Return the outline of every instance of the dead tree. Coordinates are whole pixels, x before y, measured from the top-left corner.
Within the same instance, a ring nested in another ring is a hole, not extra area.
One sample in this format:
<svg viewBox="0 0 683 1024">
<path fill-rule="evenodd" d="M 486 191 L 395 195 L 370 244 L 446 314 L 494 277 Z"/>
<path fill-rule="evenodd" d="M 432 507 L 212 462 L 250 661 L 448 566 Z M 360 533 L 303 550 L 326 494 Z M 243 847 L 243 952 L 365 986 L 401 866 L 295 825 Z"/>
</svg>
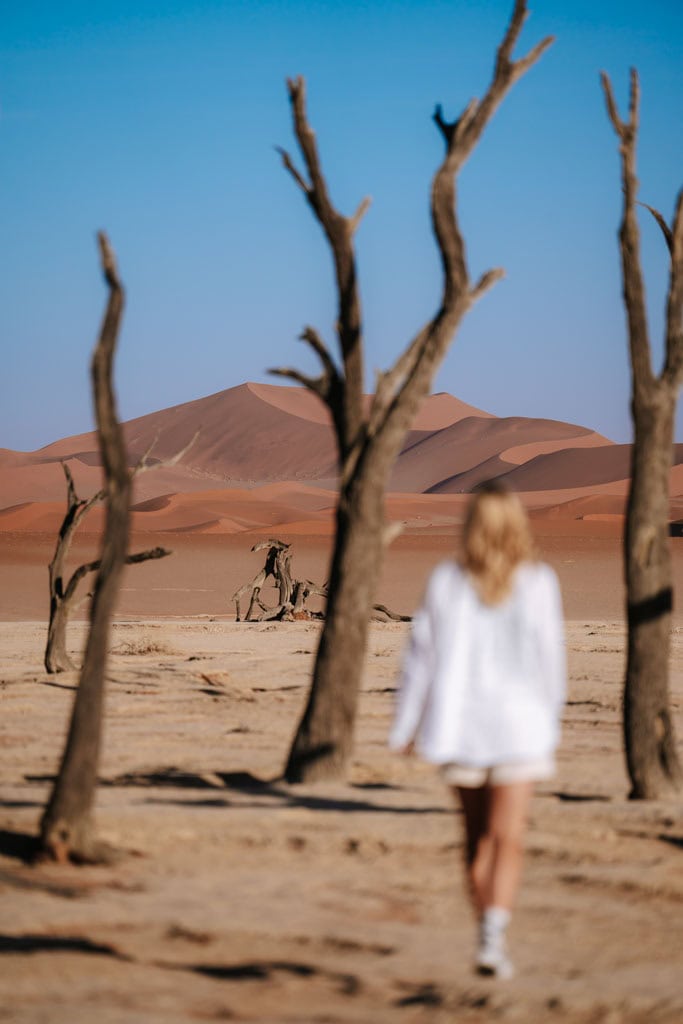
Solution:
<svg viewBox="0 0 683 1024">
<path fill-rule="evenodd" d="M 244 621 L 252 621 L 278 617 L 291 605 L 291 600 L 296 584 L 292 579 L 290 567 L 291 557 L 290 545 L 278 540 L 270 539 L 255 544 L 251 547 L 252 552 L 266 549 L 266 558 L 264 566 L 251 582 L 246 583 L 235 592 L 231 598 L 236 604 L 236 621 L 241 621 L 241 600 L 246 594 L 250 594 L 249 606 Z M 270 608 L 261 601 L 260 592 L 267 580 L 272 577 L 279 591 L 279 602 L 275 608 Z"/>
<path fill-rule="evenodd" d="M 89 562 L 77 568 L 65 585 L 65 565 L 75 531 L 82 520 L 92 508 L 106 497 L 106 488 L 101 489 L 87 499 L 81 499 L 77 495 L 72 475 L 67 463 L 63 462 L 62 467 L 67 481 L 67 510 L 59 532 L 53 557 L 49 567 L 49 587 L 50 599 L 49 622 L 44 662 L 47 673 L 56 673 L 77 668 L 68 653 L 66 645 L 66 632 L 69 616 L 76 603 L 77 588 L 81 580 L 90 573 L 99 570 L 100 560 Z M 132 471 L 134 476 L 151 469 L 175 465 L 190 448 L 198 435 L 196 434 L 187 446 L 171 458 L 150 462 L 149 457 L 154 444 L 144 453 Z M 165 557 L 173 552 L 161 546 L 126 556 L 126 564 L 134 564 Z"/>
<path fill-rule="evenodd" d="M 285 773 L 289 782 L 339 777 L 343 773 L 351 750 L 360 679 L 366 646 L 368 621 L 381 566 L 384 544 L 383 497 L 389 474 L 406 433 L 457 328 L 467 311 L 504 273 L 499 269 L 487 271 L 475 284 L 471 281 L 456 211 L 456 179 L 508 89 L 535 63 L 553 40 L 546 37 L 521 60 L 512 60 L 512 52 L 527 15 L 526 0 L 516 0 L 513 13 L 497 55 L 492 80 L 482 100 L 472 99 L 459 118 L 449 123 L 438 106 L 433 117 L 445 143 L 445 156 L 434 177 L 431 192 L 431 218 L 442 261 L 443 283 L 441 306 L 388 371 L 378 375 L 375 392 L 368 412 L 363 405 L 364 376 L 361 311 L 353 237 L 370 203 L 366 198 L 352 217 L 343 216 L 332 204 L 321 166 L 315 136 L 307 120 L 304 79 L 288 80 L 295 134 L 306 170 L 301 173 L 287 152 L 280 150 L 284 165 L 302 191 L 325 234 L 333 256 L 338 296 L 337 336 L 342 365 L 338 365 L 318 333 L 309 325 L 301 335 L 322 362 L 322 373 L 317 379 L 290 368 L 274 371 L 307 386 L 328 405 L 336 432 L 340 469 L 335 541 L 331 564 L 327 616 L 317 652 L 311 693 L 291 748 Z"/>
<path fill-rule="evenodd" d="M 631 409 L 634 428 L 624 547 L 628 631 L 627 660 L 623 713 L 624 744 L 632 798 L 654 799 L 680 789 L 682 779 L 669 701 L 669 658 L 673 586 L 669 534 L 669 486 L 676 405 L 683 374 L 683 190 L 679 193 L 671 228 L 659 211 L 647 206 L 661 228 L 671 256 L 667 306 L 664 366 L 658 376 L 653 372 L 647 318 L 636 208 L 637 203 L 636 148 L 639 117 L 639 84 L 636 70 L 631 71 L 628 121 L 621 121 L 607 74 L 601 76 L 609 117 L 619 139 L 623 196 L 622 220 L 619 234 L 624 297 L 628 326 L 631 373 Z"/>
<path fill-rule="evenodd" d="M 66 463 L 62 463 L 67 485 L 67 509 L 60 528 L 53 557 L 48 568 L 50 601 L 48 632 L 44 660 L 46 671 L 50 673 L 72 670 L 76 667 L 68 654 L 66 646 L 66 630 L 69 614 L 74 602 L 78 580 L 74 581 L 74 576 L 64 585 L 65 564 L 75 530 L 88 511 L 104 498 L 106 491 L 100 490 L 87 499 L 80 499 L 76 492 L 71 471 Z"/>
<path fill-rule="evenodd" d="M 104 275 L 109 288 L 109 299 L 91 365 L 95 411 L 99 444 L 106 483 L 106 515 L 100 560 L 90 612 L 90 626 L 85 655 L 73 707 L 67 740 L 59 771 L 40 825 L 40 844 L 43 854 L 61 861 L 96 861 L 104 855 L 101 846 L 96 841 L 92 819 L 100 745 L 104 683 L 111 619 L 127 551 L 131 484 L 123 433 L 117 417 L 112 378 L 113 359 L 124 302 L 124 293 L 118 275 L 115 257 L 103 232 L 98 237 Z"/>
<path fill-rule="evenodd" d="M 243 585 L 231 596 L 236 605 L 236 621 L 241 621 L 241 600 L 249 593 L 249 605 L 244 621 L 267 621 L 271 620 L 290 621 L 300 619 L 325 619 L 325 613 L 306 609 L 309 597 L 317 596 L 328 600 L 328 584 L 319 585 L 309 580 L 297 580 L 292 577 L 291 566 L 291 545 L 279 540 L 270 539 L 253 545 L 252 551 L 266 550 L 266 560 L 263 567 L 252 580 Z M 269 607 L 263 602 L 260 595 L 264 585 L 271 576 L 279 592 L 279 600 L 277 606 Z M 405 622 L 411 621 L 411 617 L 397 614 L 382 604 L 374 604 L 373 609 L 382 621 L 386 619 Z"/>
</svg>

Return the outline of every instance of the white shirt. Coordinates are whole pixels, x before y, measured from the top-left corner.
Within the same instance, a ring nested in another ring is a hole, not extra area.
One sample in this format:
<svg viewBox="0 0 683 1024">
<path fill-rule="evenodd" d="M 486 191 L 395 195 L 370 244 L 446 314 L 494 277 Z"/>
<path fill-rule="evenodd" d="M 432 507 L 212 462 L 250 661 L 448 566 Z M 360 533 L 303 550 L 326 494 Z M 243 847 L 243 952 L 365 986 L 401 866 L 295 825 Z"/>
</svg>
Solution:
<svg viewBox="0 0 683 1024">
<path fill-rule="evenodd" d="M 561 600 L 557 576 L 545 563 L 524 562 L 515 571 L 510 593 L 502 602 L 489 606 L 481 600 L 467 573 L 454 562 L 441 562 L 429 579 L 423 604 L 414 617 L 410 640 L 404 658 L 396 715 L 389 741 L 391 747 L 400 749 L 415 739 L 423 758 L 434 763 L 454 762 L 480 767 L 551 757 L 559 740 L 560 717 L 565 698 L 566 672 Z"/>
</svg>

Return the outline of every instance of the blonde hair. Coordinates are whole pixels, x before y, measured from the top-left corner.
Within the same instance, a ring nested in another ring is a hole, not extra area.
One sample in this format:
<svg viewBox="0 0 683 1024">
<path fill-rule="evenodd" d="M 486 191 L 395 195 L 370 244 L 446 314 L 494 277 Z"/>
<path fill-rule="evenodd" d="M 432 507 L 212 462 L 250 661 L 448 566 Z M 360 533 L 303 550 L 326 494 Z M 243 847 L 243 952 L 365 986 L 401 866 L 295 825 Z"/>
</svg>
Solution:
<svg viewBox="0 0 683 1024">
<path fill-rule="evenodd" d="M 520 562 L 534 558 L 534 547 L 528 517 L 518 496 L 493 482 L 482 487 L 473 496 L 469 505 L 464 525 L 462 543 L 463 550 L 462 561 L 463 566 L 472 578 L 481 598 L 486 604 L 493 605 L 503 600 L 510 591 L 514 572 Z"/>
</svg>

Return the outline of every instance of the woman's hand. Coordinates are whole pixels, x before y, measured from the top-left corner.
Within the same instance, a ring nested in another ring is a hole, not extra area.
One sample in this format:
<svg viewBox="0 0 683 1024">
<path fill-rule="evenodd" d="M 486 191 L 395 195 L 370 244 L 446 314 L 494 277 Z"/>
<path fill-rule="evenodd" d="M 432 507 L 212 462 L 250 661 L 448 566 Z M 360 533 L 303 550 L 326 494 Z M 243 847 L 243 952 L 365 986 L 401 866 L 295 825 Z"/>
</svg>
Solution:
<svg viewBox="0 0 683 1024">
<path fill-rule="evenodd" d="M 413 756 L 415 752 L 415 743 L 413 739 L 410 742 L 399 748 L 397 752 L 401 755 L 407 757 Z"/>
</svg>

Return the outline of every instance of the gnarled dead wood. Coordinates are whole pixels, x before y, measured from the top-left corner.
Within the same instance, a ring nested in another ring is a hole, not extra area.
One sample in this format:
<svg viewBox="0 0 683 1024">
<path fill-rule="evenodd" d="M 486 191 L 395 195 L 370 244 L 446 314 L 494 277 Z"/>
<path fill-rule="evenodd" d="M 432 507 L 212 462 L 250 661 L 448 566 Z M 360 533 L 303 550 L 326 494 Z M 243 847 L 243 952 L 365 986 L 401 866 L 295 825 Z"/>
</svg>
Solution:
<svg viewBox="0 0 683 1024">
<path fill-rule="evenodd" d="M 126 557 L 128 537 L 131 482 L 122 430 L 117 417 L 112 369 L 124 298 L 114 255 L 103 232 L 98 237 L 103 271 L 109 290 L 109 299 L 92 361 L 92 379 L 97 433 L 106 483 L 106 518 L 99 566 L 90 613 L 90 625 L 83 666 L 74 702 L 66 744 L 56 780 L 40 824 L 40 844 L 43 854 L 61 861 L 98 861 L 107 855 L 96 839 L 92 818 L 101 736 L 103 694 L 111 618 Z"/>
<path fill-rule="evenodd" d="M 669 487 L 676 405 L 683 374 L 683 188 L 679 193 L 671 227 L 657 209 L 637 201 L 636 152 L 639 116 L 639 83 L 636 71 L 631 70 L 628 120 L 621 120 L 607 74 L 601 76 L 609 118 L 618 136 L 623 194 L 622 220 L 619 233 L 624 302 L 627 315 L 631 374 L 631 408 L 634 430 L 624 546 L 628 630 L 627 661 L 623 710 L 624 744 L 632 798 L 657 799 L 680 791 L 683 775 L 678 757 L 669 694 L 670 635 L 673 588 L 669 533 Z M 640 252 L 640 240 L 635 206 L 645 205 L 661 228 L 670 256 L 664 365 L 658 375 L 653 371 Z"/>
<path fill-rule="evenodd" d="M 285 168 L 301 190 L 325 234 L 332 254 L 338 295 L 337 338 L 341 363 L 338 367 L 324 342 L 310 326 L 302 334 L 319 357 L 323 370 L 317 379 L 286 368 L 273 371 L 305 385 L 327 403 L 335 426 L 340 466 L 340 486 L 326 620 L 319 644 L 308 703 L 290 749 L 285 775 L 289 781 L 333 778 L 343 774 L 351 749 L 360 680 L 367 641 L 367 628 L 383 557 L 384 517 L 383 497 L 390 471 L 419 406 L 428 393 L 435 372 L 467 310 L 504 274 L 500 269 L 491 269 L 472 282 L 457 214 L 456 178 L 508 90 L 538 59 L 552 42 L 550 36 L 533 47 L 526 56 L 516 60 L 511 55 L 527 15 L 526 0 L 516 0 L 510 22 L 497 52 L 492 79 L 482 99 L 472 99 L 458 119 L 447 121 L 439 105 L 433 117 L 444 141 L 445 155 L 432 181 L 431 200 L 432 223 L 442 262 L 442 293 L 439 308 L 388 371 L 379 375 L 369 412 L 364 409 L 362 323 L 353 237 L 369 204 L 365 199 L 351 217 L 344 216 L 333 206 L 323 174 L 315 136 L 307 117 L 304 78 L 288 79 L 294 131 L 305 169 L 299 170 L 288 152 L 280 150 Z"/>
<path fill-rule="evenodd" d="M 76 668 L 67 650 L 66 643 L 66 632 L 69 616 L 76 604 L 76 588 L 82 578 L 101 567 L 99 561 L 88 563 L 77 568 L 65 584 L 65 567 L 73 536 L 78 526 L 90 510 L 106 497 L 106 488 L 101 489 L 87 499 L 78 498 L 70 468 L 66 462 L 61 462 L 67 484 L 67 509 L 59 531 L 53 557 L 49 567 L 49 592 L 50 598 L 48 630 L 44 660 L 47 673 L 56 673 Z M 151 462 L 149 457 L 156 443 L 156 438 L 139 459 L 132 471 L 133 478 L 146 471 L 176 465 L 197 440 L 197 432 L 187 446 L 171 457 Z M 170 550 L 159 547 L 127 556 L 125 564 L 136 564 L 148 560 L 161 558 L 171 554 Z"/>
<path fill-rule="evenodd" d="M 253 545 L 251 551 L 266 550 L 266 563 L 253 580 L 241 586 L 231 597 L 236 605 L 236 621 L 241 621 L 241 601 L 248 594 L 251 601 L 244 621 L 269 621 L 273 620 L 288 621 L 300 619 L 325 619 L 325 613 L 321 611 L 312 611 L 305 606 L 310 597 L 328 598 L 328 584 L 319 585 L 309 580 L 298 580 L 293 578 L 291 572 L 291 545 L 279 540 L 270 539 Z M 277 605 L 270 607 L 264 604 L 260 597 L 261 588 L 271 576 L 279 591 L 279 599 Z M 385 605 L 375 604 L 373 609 L 383 621 L 385 617 L 394 621 L 411 621 L 411 617 L 400 615 L 391 611 Z"/>
</svg>

